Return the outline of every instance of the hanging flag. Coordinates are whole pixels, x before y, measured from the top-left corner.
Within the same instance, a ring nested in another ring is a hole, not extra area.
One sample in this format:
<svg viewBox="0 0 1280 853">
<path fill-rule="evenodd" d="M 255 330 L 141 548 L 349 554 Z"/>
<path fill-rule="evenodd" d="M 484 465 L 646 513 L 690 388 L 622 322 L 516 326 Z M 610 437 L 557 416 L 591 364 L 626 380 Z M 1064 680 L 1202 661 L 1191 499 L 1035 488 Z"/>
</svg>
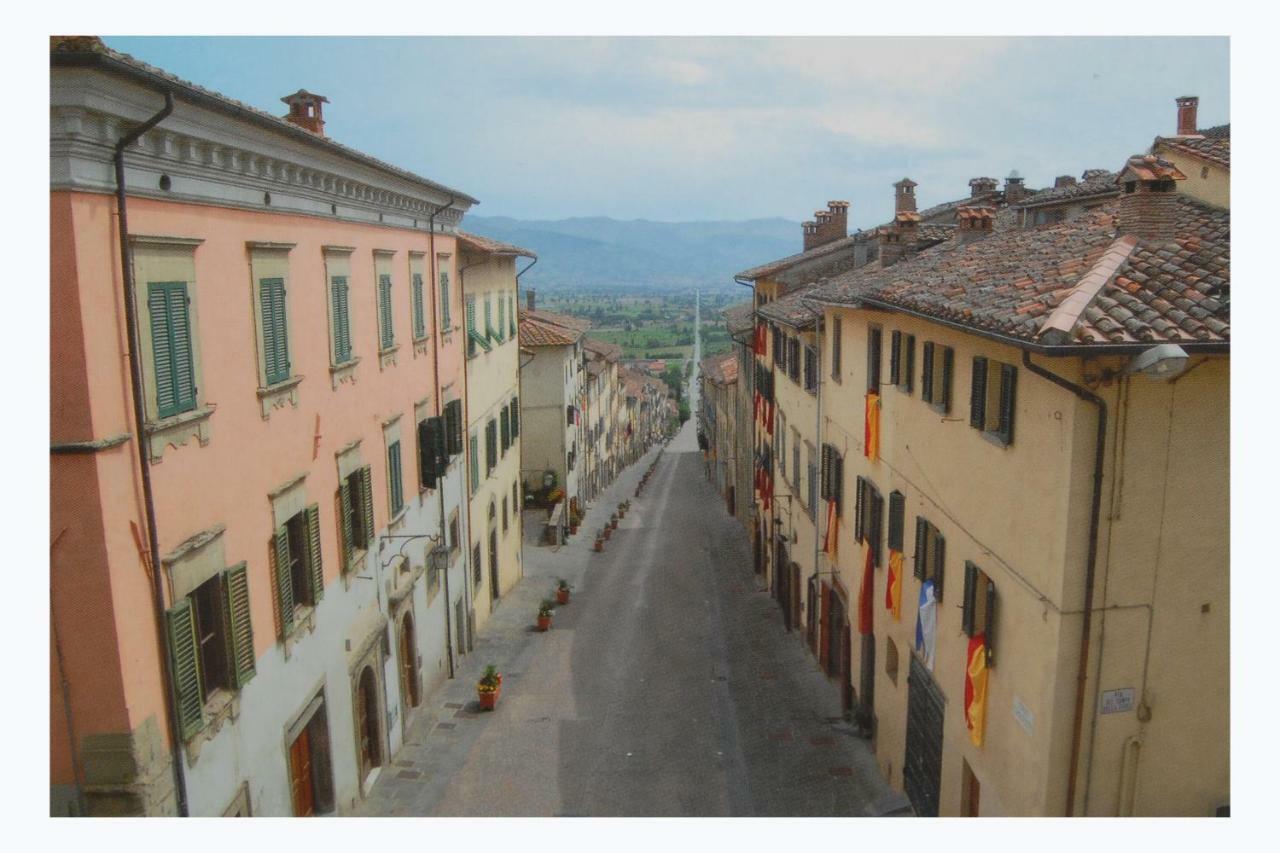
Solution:
<svg viewBox="0 0 1280 853">
<path fill-rule="evenodd" d="M 833 564 L 838 558 L 838 519 L 836 501 L 828 500 L 827 522 L 826 531 L 823 542 L 823 552 L 827 553 Z"/>
<path fill-rule="evenodd" d="M 864 449 L 865 457 L 874 462 L 878 460 L 879 452 L 880 424 L 879 420 L 880 408 L 880 401 L 878 393 L 870 392 L 866 395 L 865 422 Z"/>
<path fill-rule="evenodd" d="M 762 397 L 760 392 L 756 390 L 753 395 L 753 420 L 759 420 L 759 415 Z"/>
<path fill-rule="evenodd" d="M 859 592 L 858 630 L 861 635 L 869 635 L 873 633 L 873 576 L 874 562 L 872 550 L 868 545 L 864 565 L 864 569 Z"/>
<path fill-rule="evenodd" d="M 772 401 L 766 401 L 767 413 L 767 431 L 770 436 L 772 436 L 774 431 L 774 413 L 776 407 Z"/>
<path fill-rule="evenodd" d="M 916 633 L 915 648 L 927 669 L 932 672 L 934 666 L 937 616 L 936 603 L 934 593 L 934 581 L 928 580 L 921 585 Z"/>
<path fill-rule="evenodd" d="M 903 554 L 899 551 L 890 549 L 889 554 L 885 604 L 895 621 L 901 621 L 901 594 L 903 571 Z"/>
<path fill-rule="evenodd" d="M 987 682 L 988 673 L 986 663 L 985 634 L 977 634 L 971 638 L 968 647 L 968 658 L 964 691 L 964 702 L 965 718 L 971 742 L 976 746 L 982 746 L 984 737 Z"/>
</svg>

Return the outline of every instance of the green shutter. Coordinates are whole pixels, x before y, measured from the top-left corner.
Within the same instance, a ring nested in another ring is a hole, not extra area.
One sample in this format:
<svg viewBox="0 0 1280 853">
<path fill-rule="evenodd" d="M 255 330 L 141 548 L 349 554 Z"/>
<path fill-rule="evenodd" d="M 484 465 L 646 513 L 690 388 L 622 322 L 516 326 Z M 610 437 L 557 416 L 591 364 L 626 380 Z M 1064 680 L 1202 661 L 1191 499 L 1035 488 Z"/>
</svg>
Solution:
<svg viewBox="0 0 1280 853">
<path fill-rule="evenodd" d="M 390 443 L 387 449 L 388 469 L 388 482 L 390 493 L 391 516 L 398 514 L 403 505 L 403 495 L 401 473 L 400 443 L 398 440 Z"/>
<path fill-rule="evenodd" d="M 467 347 L 467 353 L 468 357 L 474 357 L 476 354 L 476 344 L 479 337 L 476 328 L 476 320 L 475 299 L 474 295 L 468 295 L 465 300 Z"/>
<path fill-rule="evenodd" d="M 224 611 L 226 628 L 229 640 L 229 656 L 235 688 L 241 688 L 256 675 L 256 660 L 250 614 L 250 600 L 247 581 L 247 563 L 241 563 L 223 572 Z"/>
<path fill-rule="evenodd" d="M 513 397 L 510 409 L 511 433 L 513 441 L 519 437 L 519 397 Z"/>
<path fill-rule="evenodd" d="M 506 325 L 505 318 L 505 314 L 506 300 L 502 295 L 498 295 L 498 310 L 497 336 L 500 342 L 505 332 Z"/>
<path fill-rule="evenodd" d="M 374 512 L 371 481 L 371 467 L 367 465 L 361 469 L 361 497 L 363 513 L 363 530 L 365 537 L 364 547 L 369 548 L 373 541 L 375 528 L 374 523 Z"/>
<path fill-rule="evenodd" d="M 282 525 L 275 532 L 272 551 L 281 629 L 284 636 L 291 633 L 294 623 L 294 594 L 292 585 L 290 548 L 287 527 Z"/>
<path fill-rule="evenodd" d="M 186 282 L 154 282 L 149 284 L 148 303 L 151 325 L 158 417 L 168 417 L 194 408 L 196 403 L 188 296 Z"/>
<path fill-rule="evenodd" d="M 492 306 L 490 297 L 486 295 L 484 303 L 484 312 L 485 318 L 484 336 L 487 340 L 496 336 L 492 327 Z"/>
<path fill-rule="evenodd" d="M 470 464 L 470 483 L 472 495 L 478 490 L 479 482 L 479 443 L 477 437 L 471 436 L 469 440 L 470 448 L 469 458 Z"/>
<path fill-rule="evenodd" d="M 412 278 L 412 302 L 414 322 L 414 335 L 417 340 L 426 337 L 426 328 L 423 293 L 423 276 L 419 273 L 413 273 Z"/>
<path fill-rule="evenodd" d="M 949 413 L 951 405 L 952 383 L 954 368 L 954 350 L 949 347 L 943 347 L 943 358 L 941 404 L 944 413 Z"/>
<path fill-rule="evenodd" d="M 390 274 L 381 274 L 379 278 L 379 291 L 380 345 L 383 350 L 391 348 L 394 343 L 392 316 L 392 282 Z"/>
<path fill-rule="evenodd" d="M 509 408 L 505 406 L 501 409 L 500 416 L 500 432 L 501 449 L 504 455 L 511 443 L 510 434 L 510 423 Z"/>
<path fill-rule="evenodd" d="M 334 364 L 343 364 L 351 359 L 351 350 L 348 286 L 346 276 L 333 276 L 331 280 L 333 323 Z"/>
<path fill-rule="evenodd" d="M 352 559 L 355 552 L 353 514 L 353 498 L 348 480 L 344 478 L 340 481 L 339 492 L 339 497 L 342 531 L 343 559 L 342 566 L 344 571 L 352 570 Z"/>
<path fill-rule="evenodd" d="M 988 578 L 985 591 L 986 599 L 986 616 L 983 628 L 987 662 L 988 668 L 994 664 L 994 630 L 996 611 L 996 588 L 994 583 Z"/>
<path fill-rule="evenodd" d="M 516 322 L 517 312 L 515 304 L 515 295 L 509 295 L 508 300 L 510 304 L 508 321 L 509 325 L 509 334 L 513 339 L 517 333 L 517 327 Z"/>
<path fill-rule="evenodd" d="M 308 566 L 311 582 L 311 603 L 317 606 L 322 599 L 324 594 L 324 577 L 320 536 L 320 530 L 317 504 L 312 504 L 305 509 L 306 515 L 308 546 Z"/>
<path fill-rule="evenodd" d="M 934 403 L 933 375 L 934 355 L 934 342 L 927 341 L 923 344 L 922 361 L 922 368 L 921 399 L 928 403 Z"/>
<path fill-rule="evenodd" d="M 943 600 L 943 590 L 945 555 L 945 538 L 934 529 L 933 533 L 934 537 L 936 562 L 931 563 L 930 567 L 934 585 L 935 600 L 940 604 Z"/>
<path fill-rule="evenodd" d="M 190 600 L 185 597 L 166 613 L 173 686 L 176 694 L 178 721 L 181 736 L 185 741 L 204 727 L 199 660 L 194 616 Z"/>
<path fill-rule="evenodd" d="M 915 540 L 914 566 L 913 571 L 914 577 L 922 581 L 925 579 L 925 575 L 927 560 L 928 539 L 927 534 L 927 524 L 922 517 L 917 516 Z"/>
<path fill-rule="evenodd" d="M 974 356 L 972 362 L 971 396 L 970 405 L 970 423 L 971 427 L 981 430 L 985 429 L 985 406 L 987 371 L 987 359 L 980 356 Z"/>
<path fill-rule="evenodd" d="M 1001 438 L 1006 445 L 1012 443 L 1013 436 L 1015 405 L 1016 375 L 1016 369 L 1013 365 L 1001 364 L 1001 380 L 999 404 L 1000 406 L 998 431 Z"/>
<path fill-rule="evenodd" d="M 290 375 L 290 365 L 288 355 L 287 320 L 284 279 L 276 277 L 259 280 L 259 289 L 263 338 L 263 352 L 266 384 L 271 385 L 288 379 Z"/>
<path fill-rule="evenodd" d="M 440 308 L 441 327 L 442 331 L 447 331 L 450 327 L 451 320 L 449 291 L 450 287 L 449 279 L 449 275 L 447 271 L 439 272 Z"/>
</svg>

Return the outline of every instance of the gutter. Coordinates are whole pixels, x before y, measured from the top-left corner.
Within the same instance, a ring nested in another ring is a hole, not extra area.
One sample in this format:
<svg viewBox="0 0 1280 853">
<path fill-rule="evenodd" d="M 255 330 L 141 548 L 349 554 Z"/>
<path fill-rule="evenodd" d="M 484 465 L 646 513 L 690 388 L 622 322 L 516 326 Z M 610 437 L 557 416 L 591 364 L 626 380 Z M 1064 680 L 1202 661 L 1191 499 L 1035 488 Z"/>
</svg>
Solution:
<svg viewBox="0 0 1280 853">
<path fill-rule="evenodd" d="M 1071 753 L 1068 768 L 1067 791 L 1064 815 L 1069 817 L 1073 816 L 1083 724 L 1085 690 L 1087 675 L 1098 545 L 1098 538 L 1107 424 L 1107 405 L 1101 397 L 1032 362 L 1030 351 L 1023 349 L 1022 363 L 1028 370 L 1071 392 L 1081 399 L 1097 407 L 1098 415 L 1095 444 L 1089 534 L 1079 659 L 1077 669 L 1072 731 Z"/>
<path fill-rule="evenodd" d="M 443 406 L 439 370 L 441 332 L 439 328 L 439 304 L 437 258 L 434 244 L 436 215 L 454 203 L 456 199 L 452 195 L 443 205 L 433 208 L 429 216 L 429 246 L 432 281 L 431 290 L 433 297 L 432 323 L 437 343 L 433 353 L 433 374 L 436 403 L 435 412 L 443 428 Z M 456 676 L 456 667 L 452 637 L 452 601 L 449 588 L 450 566 L 446 563 L 443 573 L 443 584 L 445 596 L 445 634 L 450 680 Z M 438 490 L 439 514 L 439 544 L 443 546 L 447 540 L 445 499 L 444 495 L 447 470 L 446 463 L 446 476 L 441 478 Z M 463 493 L 466 489 L 466 476 L 464 471 Z M 464 567 L 464 595 L 467 587 Z M 466 450 L 464 429 L 464 457 Z M 464 378 L 465 374 L 465 360 L 464 356 Z"/>
<path fill-rule="evenodd" d="M 136 310 L 136 292 L 128 230 L 124 154 L 126 149 L 171 114 L 174 108 L 173 94 L 166 89 L 164 108 L 120 139 L 115 145 L 114 156 L 119 243 L 126 323 L 129 343 L 129 365 L 134 427 L 141 479 L 151 574 L 153 612 L 161 656 L 161 674 L 168 704 L 167 727 L 171 745 L 170 749 L 178 814 L 184 818 L 189 815 L 185 780 L 181 759 L 181 739 L 178 727 L 178 706 L 165 628 L 165 600 L 154 496 L 144 428 L 145 418 L 141 356 L 141 343 Z"/>
</svg>

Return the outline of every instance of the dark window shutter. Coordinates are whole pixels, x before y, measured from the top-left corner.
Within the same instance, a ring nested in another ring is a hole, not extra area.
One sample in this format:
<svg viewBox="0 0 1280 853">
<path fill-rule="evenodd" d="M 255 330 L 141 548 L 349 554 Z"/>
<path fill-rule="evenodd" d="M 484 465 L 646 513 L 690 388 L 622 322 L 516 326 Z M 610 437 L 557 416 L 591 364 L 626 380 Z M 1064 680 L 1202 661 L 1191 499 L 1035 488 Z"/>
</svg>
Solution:
<svg viewBox="0 0 1280 853">
<path fill-rule="evenodd" d="M 502 451 L 504 454 L 510 445 L 510 425 L 509 410 L 506 405 L 501 409 L 500 416 L 500 442 Z"/>
<path fill-rule="evenodd" d="M 288 378 L 287 360 L 281 358 L 281 347 L 278 339 L 283 329 L 283 297 L 277 295 L 277 291 L 283 292 L 283 280 L 279 278 L 265 278 L 259 280 L 259 297 L 262 333 L 262 348 L 264 364 L 265 381 L 267 385 L 275 384 Z"/>
<path fill-rule="evenodd" d="M 842 321 L 838 317 L 833 320 L 832 343 L 832 378 L 839 382 L 841 375 L 842 339 Z"/>
<path fill-rule="evenodd" d="M 940 395 L 935 392 L 935 402 L 940 402 L 944 413 L 949 413 L 951 408 L 953 378 L 954 368 L 954 350 L 949 347 L 943 347 L 942 387 Z"/>
<path fill-rule="evenodd" d="M 441 330 L 446 332 L 450 330 L 451 321 L 449 283 L 449 272 L 441 270 L 439 274 L 440 312 L 440 316 Z"/>
<path fill-rule="evenodd" d="M 928 546 L 928 525 L 922 517 L 917 516 L 915 536 L 914 575 L 919 580 L 924 581 L 928 558 L 927 552 Z"/>
<path fill-rule="evenodd" d="M 311 603 L 316 606 L 322 599 L 324 595 L 324 579 L 317 504 L 311 504 L 306 509 L 306 514 L 308 545 L 308 566 L 311 582 Z"/>
<path fill-rule="evenodd" d="M 994 659 L 994 629 L 996 614 L 996 585 L 988 579 L 987 586 L 985 591 L 986 599 L 986 618 L 983 630 L 985 637 L 986 656 L 988 666 L 992 666 Z"/>
<path fill-rule="evenodd" d="M 445 433 L 447 453 L 451 456 L 463 451 L 463 442 L 461 426 L 461 401 L 455 400 L 446 404 L 444 410 Z"/>
<path fill-rule="evenodd" d="M 513 397 L 510 408 L 511 434 L 513 442 L 519 437 L 519 397 Z"/>
<path fill-rule="evenodd" d="M 902 552 L 904 548 L 905 498 L 902 493 L 895 491 L 889 495 L 889 518 L 888 545 L 890 549 Z"/>
<path fill-rule="evenodd" d="M 414 337 L 420 339 L 426 337 L 426 325 L 423 294 L 423 275 L 415 272 L 412 277 L 412 303 L 414 318 Z"/>
<path fill-rule="evenodd" d="M 864 537 L 864 516 L 865 480 L 861 475 L 856 478 L 855 490 L 855 540 L 859 542 L 863 541 Z"/>
<path fill-rule="evenodd" d="M 224 621 L 227 628 L 233 681 L 236 688 L 242 688 L 256 673 L 256 663 L 250 614 L 250 602 L 247 581 L 247 564 L 242 562 L 224 572 L 223 584 L 224 598 Z"/>
<path fill-rule="evenodd" d="M 970 410 L 970 423 L 971 427 L 981 430 L 985 429 L 985 407 L 987 368 L 987 359 L 976 355 L 973 359 Z"/>
<path fill-rule="evenodd" d="M 172 346 L 166 291 L 162 286 L 152 283 L 149 288 L 148 301 L 152 337 L 153 363 L 155 374 L 156 396 L 158 414 L 161 419 L 177 412 L 174 386 Z"/>
<path fill-rule="evenodd" d="M 428 446 L 429 456 L 432 461 L 434 479 L 442 479 L 447 471 L 449 458 L 446 448 L 446 440 L 445 419 L 441 416 L 436 416 L 428 419 L 429 435 L 430 442 Z"/>
<path fill-rule="evenodd" d="M 198 650 L 194 616 L 190 599 L 182 598 L 167 613 L 167 627 L 173 684 L 176 695 L 180 734 L 184 740 L 201 730 L 204 725 Z"/>
<path fill-rule="evenodd" d="M 868 391 L 878 392 L 880 383 L 881 345 L 882 332 L 877 328 L 870 328 L 868 334 L 868 356 L 867 365 L 868 369 L 867 384 Z"/>
<path fill-rule="evenodd" d="M 832 486 L 833 493 L 837 504 L 837 515 L 842 515 L 843 499 L 843 457 L 833 450 L 834 464 L 834 472 Z"/>
<path fill-rule="evenodd" d="M 923 343 L 922 357 L 921 398 L 924 402 L 934 403 L 933 375 L 934 351 L 934 344 L 930 340 Z"/>
<path fill-rule="evenodd" d="M 965 568 L 962 613 L 962 629 L 965 635 L 972 637 L 975 632 L 976 601 L 978 574 L 977 567 L 970 561 L 965 561 Z"/>
<path fill-rule="evenodd" d="M 895 330 L 891 334 L 890 363 L 890 376 L 889 381 L 891 385 L 896 385 L 900 384 L 901 361 L 900 357 L 901 349 L 902 335 L 900 331 Z"/>
<path fill-rule="evenodd" d="M 341 519 L 342 543 L 343 558 L 342 567 L 345 572 L 352 569 L 352 558 L 355 550 L 354 535 L 354 515 L 353 496 L 347 479 L 343 478 L 340 482 L 339 491 L 339 508 Z"/>
<path fill-rule="evenodd" d="M 821 448 L 821 497 L 825 500 L 831 497 L 830 481 L 831 473 L 831 446 L 828 444 L 823 444 Z"/>
<path fill-rule="evenodd" d="M 943 600 L 943 591 L 945 556 L 945 538 L 934 529 L 935 549 L 933 556 L 935 561 L 930 566 L 931 574 L 934 581 L 935 590 L 935 600 L 940 604 Z"/>
<path fill-rule="evenodd" d="M 419 483 L 421 488 L 434 488 L 436 463 L 432 419 L 428 419 L 418 422 L 417 427 L 417 444 L 419 467 Z"/>
<path fill-rule="evenodd" d="M 905 375 L 901 379 L 907 393 L 912 393 L 914 389 L 915 355 L 915 338 L 912 334 L 905 336 L 905 360 L 904 371 Z"/>
<path fill-rule="evenodd" d="M 1012 365 L 1001 364 L 1001 375 L 999 426 L 999 435 L 1005 444 L 1011 444 L 1013 440 L 1015 405 L 1016 368 Z"/>
<path fill-rule="evenodd" d="M 871 488 L 870 517 L 871 534 L 869 540 L 875 566 L 880 568 L 883 564 L 882 553 L 883 531 L 884 500 L 878 490 Z"/>
<path fill-rule="evenodd" d="M 148 306 L 152 327 L 152 342 L 156 387 L 158 416 L 162 418 L 193 409 L 196 404 L 196 396 L 187 287 L 186 282 L 162 282 L 149 284 Z"/>
<path fill-rule="evenodd" d="M 379 278 L 379 304 L 381 335 L 380 343 L 382 349 L 389 349 L 394 343 L 391 296 L 392 286 L 391 276 L 383 274 Z"/>
<path fill-rule="evenodd" d="M 361 546 L 368 548 L 372 543 L 374 532 L 374 509 L 372 496 L 371 467 L 367 465 L 360 469 L 361 500 L 363 519 L 363 527 L 364 541 Z"/>
<path fill-rule="evenodd" d="M 291 557 L 287 527 L 283 525 L 276 530 L 271 551 L 274 562 L 274 571 L 282 634 L 286 636 L 291 633 L 294 623 L 294 596 L 291 573 Z"/>
<path fill-rule="evenodd" d="M 334 276 L 331 280 L 333 323 L 334 364 L 342 364 L 350 360 L 351 354 L 348 290 L 347 280 L 346 276 Z"/>
</svg>

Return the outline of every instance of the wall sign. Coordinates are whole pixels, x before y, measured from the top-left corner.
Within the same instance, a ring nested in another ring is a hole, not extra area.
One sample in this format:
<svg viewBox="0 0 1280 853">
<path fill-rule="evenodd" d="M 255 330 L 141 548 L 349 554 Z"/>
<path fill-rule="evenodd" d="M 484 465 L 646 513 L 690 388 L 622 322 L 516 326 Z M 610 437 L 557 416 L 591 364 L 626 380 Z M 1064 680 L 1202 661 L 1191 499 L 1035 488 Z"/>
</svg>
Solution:
<svg viewBox="0 0 1280 853">
<path fill-rule="evenodd" d="M 1109 714 L 1127 712 L 1134 709 L 1135 689 L 1130 687 L 1103 691 L 1101 698 L 1101 714 Z"/>
<path fill-rule="evenodd" d="M 1030 735 L 1034 734 L 1034 714 L 1023 702 L 1016 694 L 1013 698 L 1013 715 L 1023 729 Z"/>
</svg>

